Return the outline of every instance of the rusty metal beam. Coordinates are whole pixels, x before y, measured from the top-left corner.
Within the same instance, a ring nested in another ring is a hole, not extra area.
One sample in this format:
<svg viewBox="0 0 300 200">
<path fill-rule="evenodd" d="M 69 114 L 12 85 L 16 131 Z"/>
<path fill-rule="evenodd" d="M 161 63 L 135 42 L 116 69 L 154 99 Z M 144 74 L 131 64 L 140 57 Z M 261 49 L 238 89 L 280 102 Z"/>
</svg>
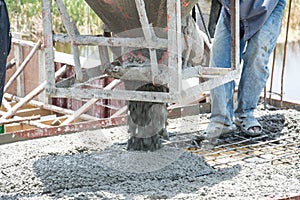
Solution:
<svg viewBox="0 0 300 200">
<path fill-rule="evenodd" d="M 68 134 L 85 130 L 99 129 L 117 125 L 122 125 L 126 123 L 127 121 L 126 116 L 118 116 L 120 117 L 112 118 L 100 119 L 100 120 L 84 122 L 73 124 L 62 126 L 58 126 L 47 128 L 39 128 L 35 129 L 27 130 L 16 131 L 12 133 L 8 133 L 0 134 L 0 144 L 5 144 L 14 142 L 27 140 L 45 137 L 59 135 Z"/>
<path fill-rule="evenodd" d="M 292 0 L 290 0 L 288 11 L 288 16 L 286 28 L 285 42 L 284 45 L 284 52 L 282 66 L 281 83 L 281 90 L 280 97 L 282 102 L 283 102 L 283 98 L 284 94 L 283 89 L 284 91 L 284 78 L 285 70 L 286 60 L 287 46 L 288 42 L 289 30 L 291 12 L 292 4 Z"/>
<path fill-rule="evenodd" d="M 9 143 L 26 140 L 64 134 L 68 134 L 81 131 L 95 129 L 108 128 L 112 126 L 116 126 L 125 125 L 127 121 L 126 115 L 121 115 L 123 116 L 119 116 L 91 121 L 76 123 L 64 126 L 58 126 L 47 128 L 40 128 L 29 130 L 23 130 L 4 134 L 0 135 L 0 144 L 4 144 Z M 186 106 L 170 107 L 168 118 L 175 118 L 192 115 L 197 115 L 200 113 L 210 113 L 210 103 L 201 103 L 199 104 L 195 104 Z M 297 104 L 289 102 L 284 102 L 285 107 L 290 108 L 296 109 L 300 110 L 300 104 Z M 280 106 L 281 100 L 272 100 L 277 102 Z M 242 142 L 246 142 L 247 140 L 243 138 Z M 248 139 L 253 141 L 253 138 Z M 124 106 L 124 110 L 126 109 Z"/>
<path fill-rule="evenodd" d="M 295 195 L 291 196 L 288 195 L 285 197 L 274 198 L 274 199 L 279 200 L 300 200 L 300 195 L 297 195 L 293 196 Z"/>
</svg>

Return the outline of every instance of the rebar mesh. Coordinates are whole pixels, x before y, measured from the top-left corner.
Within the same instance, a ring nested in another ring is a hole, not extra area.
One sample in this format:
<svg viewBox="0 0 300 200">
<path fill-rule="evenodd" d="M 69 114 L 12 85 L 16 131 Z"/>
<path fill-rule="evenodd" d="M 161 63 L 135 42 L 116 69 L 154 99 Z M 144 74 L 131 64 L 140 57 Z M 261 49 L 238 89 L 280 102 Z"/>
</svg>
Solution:
<svg viewBox="0 0 300 200">
<path fill-rule="evenodd" d="M 202 146 L 200 141 L 194 141 L 192 137 L 195 133 L 193 133 L 183 133 L 175 135 L 170 142 L 166 142 L 165 145 L 180 147 L 183 147 L 187 151 L 203 156 L 205 159 L 211 166 L 220 168 L 232 166 L 238 164 L 254 163 L 257 164 L 261 163 L 282 164 L 290 164 L 300 160 L 300 135 L 291 135 L 287 136 L 281 135 L 276 138 L 273 134 L 266 134 L 255 137 L 246 137 L 237 132 L 222 138 L 217 139 L 217 144 L 211 149 L 207 149 Z"/>
</svg>

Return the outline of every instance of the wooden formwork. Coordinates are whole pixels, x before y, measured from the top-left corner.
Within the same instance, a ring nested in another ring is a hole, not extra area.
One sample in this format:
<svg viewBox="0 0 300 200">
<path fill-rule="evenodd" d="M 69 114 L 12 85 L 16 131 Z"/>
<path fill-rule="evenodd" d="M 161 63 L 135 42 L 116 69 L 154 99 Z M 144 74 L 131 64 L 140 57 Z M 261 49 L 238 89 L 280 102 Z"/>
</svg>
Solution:
<svg viewBox="0 0 300 200">
<path fill-rule="evenodd" d="M 98 115 L 99 109 L 104 109 L 105 104 L 95 105 L 99 99 L 93 99 L 86 102 L 74 99 L 67 99 L 70 101 L 78 101 L 79 109 L 72 104 L 64 107 L 57 104 L 51 104 L 55 101 L 59 101 L 63 99 L 50 99 L 45 92 L 46 84 L 44 69 L 44 52 L 43 45 L 40 40 L 36 43 L 13 38 L 12 43 L 12 51 L 8 58 L 7 71 L 7 79 L 4 89 L 4 93 L 3 103 L 0 110 L 0 122 L 4 127 L 4 133 L 0 133 L 0 144 L 4 143 L 45 136 L 61 134 L 67 132 L 83 130 L 87 127 L 92 128 L 98 128 L 108 126 L 107 124 L 116 125 L 115 120 L 102 119 L 105 117 L 95 115 L 96 111 Z M 56 57 L 54 61 L 56 66 L 55 75 L 56 80 L 69 73 L 71 66 L 75 64 L 67 59 L 68 55 L 59 52 L 55 52 Z M 106 84 L 106 89 L 110 89 L 116 85 L 119 81 L 115 80 L 110 84 Z M 119 111 L 119 114 L 115 111 L 111 113 L 119 115 L 124 113 Z M 87 113 L 88 108 L 94 112 Z M 93 105 L 93 109 L 90 109 Z M 121 109 L 123 104 L 121 104 Z"/>
</svg>

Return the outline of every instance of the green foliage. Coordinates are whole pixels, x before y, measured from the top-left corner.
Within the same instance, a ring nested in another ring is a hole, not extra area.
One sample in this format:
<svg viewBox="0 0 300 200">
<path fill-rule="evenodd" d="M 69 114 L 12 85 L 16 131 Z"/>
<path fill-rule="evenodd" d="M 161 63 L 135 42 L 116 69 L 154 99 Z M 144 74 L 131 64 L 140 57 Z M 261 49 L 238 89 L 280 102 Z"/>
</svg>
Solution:
<svg viewBox="0 0 300 200">
<path fill-rule="evenodd" d="M 6 0 L 6 2 L 9 12 L 11 24 L 11 28 L 13 32 L 20 32 L 28 38 L 35 40 L 35 38 L 40 38 L 42 35 L 42 0 Z M 71 19 L 75 21 L 77 26 L 79 30 L 82 34 L 100 34 L 101 30 L 102 22 L 89 6 L 88 6 L 84 0 L 63 0 L 71 18 Z M 59 33 L 65 33 L 65 29 L 61 21 L 60 16 L 56 7 L 54 1 L 52 1 L 53 24 L 54 28 L 54 32 Z"/>
<path fill-rule="evenodd" d="M 11 28 L 13 32 L 20 32 L 24 35 L 29 39 L 35 40 L 36 39 L 42 37 L 42 0 L 5 0 L 8 8 L 11 22 Z M 101 21 L 93 11 L 86 3 L 84 0 L 63 0 L 69 13 L 71 18 L 75 21 L 80 33 L 85 34 L 100 34 L 102 33 L 101 29 L 102 23 Z M 300 11 L 300 0 L 294 0 L 291 12 L 290 28 L 294 31 L 290 33 L 296 32 L 299 38 L 300 23 L 298 15 Z M 56 8 L 54 0 L 52 0 L 54 32 L 59 33 L 65 33 L 65 29 L 62 23 L 57 9 Z M 285 16 L 283 20 L 283 28 L 287 22 L 287 16 Z M 290 1 L 287 1 L 286 14 L 287 15 L 288 6 Z"/>
</svg>

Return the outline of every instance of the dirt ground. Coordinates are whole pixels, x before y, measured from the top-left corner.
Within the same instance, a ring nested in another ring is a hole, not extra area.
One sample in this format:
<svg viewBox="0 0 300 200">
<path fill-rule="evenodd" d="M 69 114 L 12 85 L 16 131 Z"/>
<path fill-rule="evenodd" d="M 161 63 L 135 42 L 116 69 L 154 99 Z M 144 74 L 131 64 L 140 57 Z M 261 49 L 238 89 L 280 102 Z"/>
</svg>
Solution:
<svg viewBox="0 0 300 200">
<path fill-rule="evenodd" d="M 125 126 L 106 129 L 89 131 L 7 144 L 0 146 L 0 199 L 19 199 L 23 200 L 50 199 L 173 199 L 187 200 L 204 199 L 276 199 L 291 196 L 300 195 L 300 162 L 299 154 L 295 161 L 280 164 L 248 162 L 223 168 L 216 167 L 208 163 L 202 156 L 187 152 L 181 147 L 167 146 L 155 152 L 127 152 L 125 142 L 128 137 Z M 278 138 L 290 136 L 299 142 L 295 146 L 299 151 L 300 112 L 293 110 L 278 110 L 272 111 L 260 109 L 255 114 L 263 125 L 264 134 L 273 134 Z M 171 134 L 171 140 L 178 140 L 176 133 L 183 133 L 201 131 L 206 125 L 209 115 L 202 115 L 192 116 L 169 120 L 168 130 Z"/>
</svg>

